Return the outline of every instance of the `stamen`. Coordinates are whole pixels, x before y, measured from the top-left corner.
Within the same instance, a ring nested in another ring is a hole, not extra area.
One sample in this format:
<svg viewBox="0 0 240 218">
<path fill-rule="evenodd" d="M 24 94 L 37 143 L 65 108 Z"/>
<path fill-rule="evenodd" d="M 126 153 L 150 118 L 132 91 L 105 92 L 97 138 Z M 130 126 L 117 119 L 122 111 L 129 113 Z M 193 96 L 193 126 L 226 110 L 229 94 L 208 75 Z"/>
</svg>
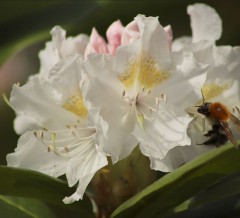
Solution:
<svg viewBox="0 0 240 218">
<path fill-rule="evenodd" d="M 144 115 L 142 114 L 136 114 L 136 116 L 141 128 L 142 128 L 143 131 L 144 129 Z"/>
<path fill-rule="evenodd" d="M 44 144 L 47 148 L 48 152 L 53 152 L 58 155 L 60 156 L 67 157 L 71 157 L 75 155 L 79 152 L 82 152 L 82 149 L 86 149 L 88 148 L 83 148 L 83 146 L 88 146 L 94 143 L 94 139 L 96 132 L 97 131 L 93 128 L 82 127 L 78 128 L 76 124 L 72 126 L 68 125 L 67 129 L 64 129 L 56 131 L 45 132 L 46 135 L 44 135 L 44 131 L 39 130 L 39 133 L 36 131 L 33 132 L 35 137 Z M 61 138 L 57 138 L 58 133 L 60 133 Z M 75 128 L 75 131 L 72 131 L 72 128 Z"/>
<path fill-rule="evenodd" d="M 53 147 L 55 147 L 56 137 L 56 133 L 54 131 L 51 135 L 52 137 L 52 141 Z"/>
</svg>

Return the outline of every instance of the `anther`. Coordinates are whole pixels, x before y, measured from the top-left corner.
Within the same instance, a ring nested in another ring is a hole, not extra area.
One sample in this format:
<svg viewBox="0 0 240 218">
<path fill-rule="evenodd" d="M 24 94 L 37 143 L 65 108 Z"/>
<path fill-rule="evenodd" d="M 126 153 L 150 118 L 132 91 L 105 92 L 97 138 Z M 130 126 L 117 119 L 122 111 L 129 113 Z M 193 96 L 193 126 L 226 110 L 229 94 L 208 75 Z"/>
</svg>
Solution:
<svg viewBox="0 0 240 218">
<path fill-rule="evenodd" d="M 72 135 L 75 137 L 77 137 L 75 132 L 73 131 L 71 131 Z"/>
<path fill-rule="evenodd" d="M 68 152 L 69 152 L 67 145 L 65 145 L 64 148 L 65 151 Z"/>
<path fill-rule="evenodd" d="M 34 135 L 37 139 L 38 138 L 37 133 L 38 132 L 34 131 Z"/>
<path fill-rule="evenodd" d="M 48 129 L 44 128 L 42 129 L 47 132 L 48 132 Z"/>
<path fill-rule="evenodd" d="M 41 141 L 44 137 L 44 133 L 45 132 L 41 131 L 40 137 Z"/>
</svg>

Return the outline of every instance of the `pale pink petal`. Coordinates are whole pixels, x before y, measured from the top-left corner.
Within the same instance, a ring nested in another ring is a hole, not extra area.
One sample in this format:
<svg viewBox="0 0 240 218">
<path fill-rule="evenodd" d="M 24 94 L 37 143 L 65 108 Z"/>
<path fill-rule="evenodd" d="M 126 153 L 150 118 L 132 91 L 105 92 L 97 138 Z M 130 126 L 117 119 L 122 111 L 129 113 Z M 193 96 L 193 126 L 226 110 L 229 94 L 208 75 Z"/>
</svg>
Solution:
<svg viewBox="0 0 240 218">
<path fill-rule="evenodd" d="M 88 57 L 86 56 L 92 53 L 108 53 L 108 50 L 107 45 L 105 41 L 102 36 L 101 37 L 95 28 L 94 29 L 93 27 L 92 32 L 90 36 L 89 43 L 86 48 L 85 53 L 85 57 Z"/>
<path fill-rule="evenodd" d="M 108 41 L 108 47 L 109 53 L 114 54 L 116 49 L 121 43 L 122 34 L 124 29 L 124 28 L 120 20 L 116 20 L 118 21 L 113 22 L 109 27 L 106 33 Z"/>
<path fill-rule="evenodd" d="M 168 25 L 164 27 L 165 32 L 167 33 L 167 37 L 170 49 L 172 46 L 173 33 L 171 25 Z"/>
</svg>

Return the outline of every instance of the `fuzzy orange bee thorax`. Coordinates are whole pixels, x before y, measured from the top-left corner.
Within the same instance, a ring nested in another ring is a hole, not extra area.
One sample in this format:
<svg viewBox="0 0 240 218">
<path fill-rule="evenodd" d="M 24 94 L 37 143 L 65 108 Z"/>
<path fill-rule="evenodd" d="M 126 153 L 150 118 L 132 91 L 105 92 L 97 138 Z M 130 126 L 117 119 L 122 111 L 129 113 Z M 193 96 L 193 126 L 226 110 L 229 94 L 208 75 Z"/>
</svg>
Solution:
<svg viewBox="0 0 240 218">
<path fill-rule="evenodd" d="M 227 122 L 229 119 L 231 114 L 225 105 L 222 104 L 218 102 L 211 104 L 209 110 L 210 108 L 210 117 L 217 120 L 224 122 Z"/>
</svg>

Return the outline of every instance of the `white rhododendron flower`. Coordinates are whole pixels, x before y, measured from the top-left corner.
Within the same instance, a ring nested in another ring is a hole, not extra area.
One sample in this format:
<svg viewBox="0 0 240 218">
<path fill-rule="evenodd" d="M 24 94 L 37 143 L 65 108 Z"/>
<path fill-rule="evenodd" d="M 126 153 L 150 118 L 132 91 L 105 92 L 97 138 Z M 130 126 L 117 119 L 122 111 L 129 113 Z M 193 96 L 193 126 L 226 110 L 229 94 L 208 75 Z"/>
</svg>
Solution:
<svg viewBox="0 0 240 218">
<path fill-rule="evenodd" d="M 67 179 L 69 186 L 74 186 L 78 181 L 78 186 L 76 192 L 72 195 L 64 199 L 64 203 L 70 203 L 82 199 L 85 190 L 97 170 L 107 165 L 107 157 L 102 153 L 100 145 L 103 133 L 99 123 L 101 122 L 96 112 L 94 118 L 90 123 L 88 119 L 89 113 L 85 106 L 84 101 L 82 96 L 81 85 L 82 76 L 80 70 L 82 62 L 81 56 L 77 55 L 60 57 L 56 65 L 48 72 L 48 76 L 44 79 L 40 74 L 33 76 L 27 84 L 21 87 L 14 85 L 10 100 L 11 105 L 16 112 L 21 118 L 21 122 L 18 122 L 18 127 L 23 133 L 19 140 L 18 145 L 15 151 L 7 156 L 7 161 L 9 166 L 26 168 L 39 171 L 52 176 L 57 177 L 66 174 Z M 59 55 L 62 48 L 58 47 L 57 51 Z M 33 120 L 35 125 L 30 125 Z M 26 121 L 29 125 L 23 124 Z M 22 128 L 21 124 L 25 125 Z"/>
<path fill-rule="evenodd" d="M 84 34 L 81 34 L 75 37 L 66 37 L 66 31 L 59 26 L 55 26 L 51 31 L 52 39 L 51 41 L 47 42 L 45 48 L 39 52 L 40 68 L 39 74 L 35 75 L 29 77 L 29 82 L 33 78 L 38 77 L 41 79 L 47 79 L 52 68 L 56 65 L 60 65 L 63 59 L 64 60 L 71 56 L 79 54 L 84 55 L 86 47 L 89 42 L 88 36 Z M 15 130 L 18 134 L 22 134 L 27 130 L 31 130 L 35 129 L 38 125 L 38 123 L 35 118 L 24 113 L 20 114 L 17 113 L 17 116 L 14 122 L 14 126 Z"/>
<path fill-rule="evenodd" d="M 174 50 L 192 51 L 198 62 L 208 64 L 206 81 L 201 88 L 204 99 L 196 102 L 185 110 L 194 115 L 194 120 L 190 123 L 188 132 L 192 140 L 192 146 L 180 147 L 176 147 L 169 152 L 163 161 L 174 169 L 186 162 L 194 158 L 200 154 L 221 145 L 217 139 L 215 143 L 210 143 L 213 136 L 203 136 L 213 129 L 213 125 L 215 121 L 205 117 L 197 112 L 196 106 L 202 105 L 203 101 L 212 103 L 219 102 L 227 107 L 228 111 L 238 117 L 239 117 L 240 99 L 239 92 L 240 94 L 239 85 L 240 77 L 239 73 L 240 69 L 240 47 L 222 46 L 216 46 L 214 41 L 219 39 L 222 32 L 221 23 L 221 19 L 214 9 L 204 4 L 196 4 L 188 7 L 188 13 L 190 14 L 193 37 L 186 43 L 181 39 L 173 43 Z M 233 124 L 229 124 L 230 128 L 233 133 L 236 140 L 240 138 L 239 134 L 235 129 Z M 208 145 L 203 145 L 207 143 Z"/>
<path fill-rule="evenodd" d="M 136 16 L 134 20 L 124 27 L 119 20 L 111 24 L 106 33 L 107 41 L 93 28 L 89 38 L 86 34 L 81 34 L 75 37 L 66 37 L 66 32 L 58 25 L 51 30 L 52 39 L 39 54 L 40 62 L 40 69 L 39 73 L 30 77 L 26 85 L 22 86 L 14 85 L 10 100 L 10 104 L 17 114 L 14 124 L 16 132 L 21 135 L 16 150 L 7 156 L 7 161 L 9 166 L 26 168 L 39 171 L 57 178 L 65 173 L 69 186 L 78 184 L 76 192 L 64 199 L 64 203 L 71 203 L 82 198 L 86 188 L 97 171 L 108 164 L 107 156 L 111 156 L 113 164 L 129 155 L 137 145 L 143 154 L 150 159 L 152 169 L 167 172 L 171 171 L 202 153 L 214 148 L 214 143 L 209 143 L 210 137 L 205 134 L 213 128 L 214 122 L 206 117 L 203 125 L 203 115 L 197 112 L 197 106 L 201 106 L 203 102 L 222 102 L 236 117 L 240 116 L 240 100 L 239 95 L 240 47 L 216 46 L 215 42 L 221 37 L 222 29 L 221 19 L 214 9 L 204 4 L 195 4 L 188 7 L 187 11 L 191 19 L 192 37 L 183 37 L 173 41 L 172 30 L 170 25 L 163 27 L 159 22 L 157 17 Z M 239 134 L 234 135 L 238 140 Z"/>
<path fill-rule="evenodd" d="M 179 52 L 172 53 L 170 48 L 168 35 L 155 17 L 146 17 L 142 15 L 138 15 L 133 22 L 129 24 L 132 30 L 135 30 L 135 38 L 127 43 L 122 43 L 117 49 L 114 57 L 110 55 L 89 55 L 88 60 L 83 65 L 88 79 L 86 83 L 86 87 L 83 91 L 89 107 L 99 109 L 100 115 L 107 124 L 107 135 L 103 144 L 103 148 L 104 152 L 112 157 L 113 163 L 129 155 L 135 146 L 139 143 L 142 153 L 150 158 L 152 168 L 157 170 L 168 171 L 168 166 L 163 165 L 161 160 L 170 149 L 178 145 L 183 145 L 190 144 L 190 140 L 186 133 L 187 127 L 191 119 L 184 111 L 187 105 L 199 100 L 201 97 L 201 87 L 205 79 L 205 74 L 201 73 L 205 70 L 205 65 L 198 65 L 190 52 L 183 53 Z M 123 31 L 122 40 L 126 40 L 125 32 Z"/>
</svg>

